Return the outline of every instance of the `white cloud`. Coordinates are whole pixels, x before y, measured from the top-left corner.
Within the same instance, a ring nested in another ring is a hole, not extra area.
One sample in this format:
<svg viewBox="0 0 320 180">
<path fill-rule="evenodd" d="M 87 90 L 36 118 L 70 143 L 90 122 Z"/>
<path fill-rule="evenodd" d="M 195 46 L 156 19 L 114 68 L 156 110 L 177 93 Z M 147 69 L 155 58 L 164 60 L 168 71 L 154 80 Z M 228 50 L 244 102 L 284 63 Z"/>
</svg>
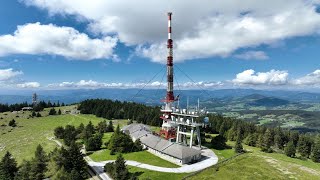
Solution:
<svg viewBox="0 0 320 180">
<path fill-rule="evenodd" d="M 195 89 L 199 89 L 204 88 L 204 89 L 208 88 L 212 88 L 221 87 L 225 84 L 224 83 L 219 81 L 217 82 L 205 82 L 201 81 L 199 82 L 186 82 L 181 84 L 182 87 L 184 88 L 191 89 L 189 88 Z"/>
<path fill-rule="evenodd" d="M 69 27 L 59 27 L 55 25 L 51 24 L 46 25 L 42 25 L 38 22 L 39 23 L 27 24 L 18 26 L 16 30 L 13 35 L 0 35 L 0 56 L 4 56 L 12 54 L 43 54 L 58 55 L 73 59 L 87 60 L 105 58 L 110 58 L 114 57 L 113 53 L 113 49 L 116 45 L 118 39 L 108 36 L 107 36 L 102 39 L 90 39 L 87 34 L 81 33 L 73 28 Z"/>
<path fill-rule="evenodd" d="M 10 80 L 18 76 L 18 75 L 22 75 L 24 73 L 21 71 L 15 71 L 11 68 L 7 69 L 0 69 L 0 81 L 5 81 Z"/>
<path fill-rule="evenodd" d="M 127 83 L 115 82 L 111 83 L 99 82 L 92 80 L 81 80 L 78 82 L 65 82 L 53 84 L 49 84 L 48 87 L 51 88 L 94 88 L 92 89 L 99 88 L 149 88 L 154 89 L 161 88 L 165 88 L 167 84 L 166 82 L 161 82 L 157 81 L 151 82 L 149 84 L 145 82 L 139 82 Z M 179 84 L 179 87 L 176 83 L 175 85 L 175 89 L 190 89 L 209 88 L 222 87 L 224 83 L 220 82 L 194 82 L 196 83 L 190 82 L 184 82 L 186 83 Z"/>
<path fill-rule="evenodd" d="M 23 0 L 26 4 L 48 10 L 51 15 L 59 14 L 66 15 L 74 15 L 90 22 L 88 29 L 95 33 L 106 35 L 114 34 L 118 37 L 120 41 L 128 45 L 138 45 L 137 52 L 142 56 L 148 57 L 157 62 L 164 62 L 166 55 L 166 48 L 165 44 L 167 32 L 165 12 L 169 11 L 173 11 L 173 24 L 174 54 L 176 62 L 191 59 L 218 56 L 228 56 L 239 48 L 254 47 L 264 44 L 274 44 L 285 39 L 300 36 L 304 36 L 318 33 L 320 28 L 320 15 L 315 11 L 316 7 L 320 2 L 315 0 L 291 0 L 289 4 L 287 0 L 269 0 L 268 3 L 262 1 L 242 0 L 240 3 L 233 0 L 226 0 L 222 1 L 214 0 L 202 0 L 200 4 L 198 0 L 152 0 L 154 1 L 140 0 L 135 1 L 129 0 L 93 0 L 89 1 L 85 0 L 77 0 L 77 4 L 72 0 Z"/>
<path fill-rule="evenodd" d="M 39 88 L 40 87 L 40 83 L 36 82 L 24 82 L 26 83 L 17 84 L 17 87 L 22 88 Z"/>
<path fill-rule="evenodd" d="M 250 60 L 265 60 L 269 58 L 267 54 L 265 52 L 261 51 L 248 51 L 240 54 L 236 54 L 233 56 L 239 59 Z"/>
<path fill-rule="evenodd" d="M 299 85 L 307 85 L 311 86 L 316 85 L 320 85 L 320 69 L 319 69 L 315 70 L 315 71 L 300 78 L 296 79 L 292 81 L 292 84 Z"/>
<path fill-rule="evenodd" d="M 255 73 L 255 71 L 251 69 L 249 69 L 237 74 L 235 79 L 232 80 L 232 82 L 238 85 L 284 85 L 288 83 L 288 75 L 289 75 L 287 71 L 272 70 L 268 72 L 259 72 Z"/>
</svg>

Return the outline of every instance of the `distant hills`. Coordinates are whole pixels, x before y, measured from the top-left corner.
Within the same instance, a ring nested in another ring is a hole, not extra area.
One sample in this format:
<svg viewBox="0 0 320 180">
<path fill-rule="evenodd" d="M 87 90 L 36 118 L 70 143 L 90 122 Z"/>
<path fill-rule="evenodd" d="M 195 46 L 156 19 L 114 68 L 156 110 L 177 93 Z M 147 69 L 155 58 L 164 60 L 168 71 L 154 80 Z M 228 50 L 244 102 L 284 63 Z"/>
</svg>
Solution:
<svg viewBox="0 0 320 180">
<path fill-rule="evenodd" d="M 188 96 L 190 104 L 196 103 L 198 98 L 203 102 L 207 102 L 211 101 L 217 103 L 221 103 L 217 101 L 226 100 L 251 101 L 249 105 L 261 106 L 262 105 L 272 106 L 279 105 L 285 105 L 291 102 L 295 102 L 320 103 L 320 93 L 316 93 L 296 91 L 265 90 L 243 89 L 220 89 L 218 90 L 179 90 L 175 91 L 175 95 L 180 94 L 181 103 L 186 103 Z M 35 91 L 39 96 L 40 100 L 56 102 L 58 101 L 66 103 L 76 103 L 84 99 L 97 98 L 103 98 L 124 101 L 133 101 L 153 105 L 160 105 L 165 95 L 165 90 L 163 89 L 158 90 L 154 89 L 147 89 L 140 91 L 140 89 L 78 89 L 74 90 L 41 90 Z M 0 103 L 18 103 L 26 101 L 30 103 L 33 91 L 29 90 L 25 91 L 17 91 L 0 91 Z"/>
<path fill-rule="evenodd" d="M 290 101 L 278 98 L 272 97 L 268 97 L 258 94 L 251 94 L 253 95 L 246 96 L 242 98 L 244 102 L 246 102 L 247 105 L 254 106 L 264 106 L 269 107 L 284 106 L 290 104 Z"/>
</svg>

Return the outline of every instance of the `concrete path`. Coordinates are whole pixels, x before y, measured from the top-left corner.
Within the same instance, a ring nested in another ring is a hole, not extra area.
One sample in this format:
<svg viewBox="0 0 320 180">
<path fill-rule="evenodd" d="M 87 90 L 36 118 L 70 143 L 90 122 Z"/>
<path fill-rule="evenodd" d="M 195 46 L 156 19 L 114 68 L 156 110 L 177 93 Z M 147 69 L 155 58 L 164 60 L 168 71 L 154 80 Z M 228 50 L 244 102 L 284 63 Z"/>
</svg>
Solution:
<svg viewBox="0 0 320 180">
<path fill-rule="evenodd" d="M 202 150 L 201 149 L 203 158 L 199 162 L 191 164 L 184 165 L 180 167 L 176 168 L 169 168 L 156 166 L 142 163 L 135 161 L 130 160 L 126 160 L 126 165 L 137 167 L 154 171 L 162 172 L 175 173 L 189 173 L 199 171 L 214 165 L 218 163 L 218 158 L 212 150 L 207 148 Z M 102 180 L 112 180 L 104 171 L 104 165 L 107 163 L 114 162 L 114 160 L 105 161 L 97 162 L 93 161 L 89 156 L 84 157 L 84 158 L 88 164 Z M 50 140 L 55 141 L 59 146 L 63 146 L 62 145 L 59 141 L 54 139 L 55 138 L 47 138 Z"/>
<path fill-rule="evenodd" d="M 193 164 L 188 165 L 184 165 L 180 167 L 176 168 L 170 168 L 155 166 L 138 162 L 129 160 L 126 160 L 126 164 L 132 166 L 155 171 L 173 173 L 189 173 L 198 171 L 214 165 L 218 163 L 218 158 L 211 149 L 203 149 L 202 152 L 203 157 L 201 161 Z M 103 172 L 103 168 L 105 164 L 110 162 L 114 162 L 114 160 L 95 162 L 90 159 L 87 160 L 87 161 L 90 167 L 99 167 L 101 168 Z"/>
</svg>

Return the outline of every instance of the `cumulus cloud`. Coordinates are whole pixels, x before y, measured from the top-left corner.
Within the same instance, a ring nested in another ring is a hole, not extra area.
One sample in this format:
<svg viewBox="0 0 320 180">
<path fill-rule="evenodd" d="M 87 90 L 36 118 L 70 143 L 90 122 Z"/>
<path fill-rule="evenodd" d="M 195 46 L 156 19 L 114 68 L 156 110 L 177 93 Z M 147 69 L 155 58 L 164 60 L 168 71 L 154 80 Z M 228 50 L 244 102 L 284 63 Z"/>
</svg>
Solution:
<svg viewBox="0 0 320 180">
<path fill-rule="evenodd" d="M 24 82 L 26 83 L 17 84 L 17 87 L 22 88 L 39 88 L 40 87 L 40 83 L 36 82 Z"/>
<path fill-rule="evenodd" d="M 265 60 L 269 58 L 267 54 L 265 52 L 261 51 L 248 51 L 240 54 L 236 54 L 233 56 L 239 59 L 250 60 Z"/>
<path fill-rule="evenodd" d="M 308 85 L 312 86 L 315 85 L 320 85 L 320 69 L 319 69 L 315 70 L 315 71 L 300 78 L 293 80 L 292 83 L 296 85 Z"/>
<path fill-rule="evenodd" d="M 255 73 L 255 71 L 251 69 L 249 69 L 237 74 L 235 79 L 232 80 L 233 83 L 240 85 L 284 85 L 288 83 L 288 75 L 289 75 L 287 71 L 272 70 L 268 72 L 259 72 Z"/>
<path fill-rule="evenodd" d="M 149 58 L 156 62 L 164 62 L 166 54 L 165 43 L 167 33 L 165 12 L 169 11 L 173 11 L 173 35 L 175 52 L 174 56 L 176 61 L 217 56 L 228 56 L 239 48 L 254 47 L 264 44 L 274 44 L 278 41 L 293 37 L 310 35 L 319 32 L 320 24 L 320 16 L 316 9 L 320 2 L 315 0 L 291 0 L 289 4 L 287 0 L 269 0 L 267 3 L 263 1 L 242 0 L 241 2 L 234 2 L 234 0 L 226 0 L 222 1 L 214 0 L 202 0 L 200 4 L 198 0 L 178 0 L 174 1 L 168 0 L 155 0 L 153 1 L 141 0 L 136 1 L 128 0 L 121 1 L 117 0 L 77 0 L 77 4 L 72 0 L 23 0 L 25 4 L 47 10 L 52 15 L 60 14 L 65 15 L 75 15 L 81 19 L 89 22 L 88 29 L 97 34 L 101 34 L 105 36 L 112 34 L 117 36 L 120 42 L 130 45 L 138 45 L 137 52 L 141 55 Z"/>
<path fill-rule="evenodd" d="M 166 88 L 167 83 L 165 82 L 156 81 L 148 83 L 144 82 L 123 83 L 119 82 L 108 83 L 95 81 L 93 80 L 81 80 L 78 82 L 66 82 L 51 84 L 48 85 L 49 88 L 93 88 L 91 89 L 100 88 L 150 88 L 148 89 Z M 175 88 L 188 89 L 211 88 L 220 87 L 224 86 L 222 82 L 194 82 L 196 83 L 190 82 L 180 83 L 179 86 L 175 83 Z"/>
<path fill-rule="evenodd" d="M 5 81 L 10 80 L 18 76 L 18 75 L 22 75 L 24 73 L 21 71 L 15 71 L 11 68 L 7 69 L 0 69 L 0 81 Z"/>
<path fill-rule="evenodd" d="M 12 54 L 43 54 L 58 55 L 66 57 L 71 59 L 88 60 L 104 58 L 114 58 L 113 49 L 116 45 L 117 39 L 110 36 L 106 36 L 101 39 L 92 39 L 85 34 L 78 31 L 71 27 L 59 27 L 53 24 L 43 25 L 39 23 L 32 23 L 18 26 L 14 34 L 2 35 L 0 37 L 0 56 L 4 56 Z"/>
</svg>

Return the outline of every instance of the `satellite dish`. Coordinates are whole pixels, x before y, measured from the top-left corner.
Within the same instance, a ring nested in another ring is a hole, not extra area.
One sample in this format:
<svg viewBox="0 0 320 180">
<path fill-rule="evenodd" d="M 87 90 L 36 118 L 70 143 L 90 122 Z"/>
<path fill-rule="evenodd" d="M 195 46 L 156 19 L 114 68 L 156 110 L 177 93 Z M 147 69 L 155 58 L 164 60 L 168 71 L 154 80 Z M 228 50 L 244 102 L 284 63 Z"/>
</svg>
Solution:
<svg viewBox="0 0 320 180">
<path fill-rule="evenodd" d="M 209 117 L 205 117 L 203 120 L 204 123 L 208 124 L 209 122 Z"/>
</svg>

